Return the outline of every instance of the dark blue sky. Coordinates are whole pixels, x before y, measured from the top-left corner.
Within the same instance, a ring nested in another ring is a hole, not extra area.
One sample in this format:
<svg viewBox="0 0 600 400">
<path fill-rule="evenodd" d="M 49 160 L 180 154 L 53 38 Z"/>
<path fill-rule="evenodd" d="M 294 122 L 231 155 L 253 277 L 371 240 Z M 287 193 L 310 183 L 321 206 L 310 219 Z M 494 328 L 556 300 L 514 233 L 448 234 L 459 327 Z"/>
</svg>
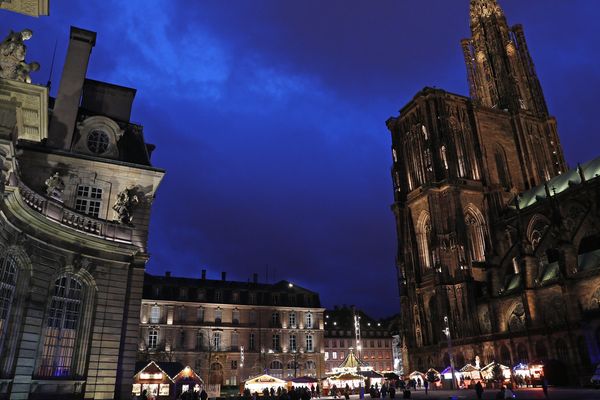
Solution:
<svg viewBox="0 0 600 400">
<path fill-rule="evenodd" d="M 394 265 L 395 229 L 389 206 L 392 202 L 390 137 L 383 123 L 425 86 L 436 86 L 465 95 L 467 87 L 459 40 L 469 35 L 468 0 L 262 1 L 257 0 L 171 1 L 51 0 L 51 17 L 36 19 L 0 12 L 3 29 L 34 29 L 27 59 L 41 61 L 42 67 L 33 80 L 46 83 L 55 40 L 57 45 L 53 92 L 58 86 L 71 25 L 99 32 L 88 72 L 90 78 L 138 88 L 132 120 L 144 125 L 147 140 L 158 145 L 152 163 L 168 171 L 154 204 L 150 242 L 149 272 L 197 276 L 204 267 L 214 279 L 226 270 L 230 279 L 247 280 L 257 271 L 264 281 L 267 264 L 270 280 L 287 279 L 319 292 L 325 305 L 355 304 L 378 317 L 398 312 Z M 511 24 L 522 23 L 552 113 L 558 118 L 559 131 L 570 165 L 600 155 L 597 121 L 600 87 L 600 35 L 596 24 L 600 17 L 600 3 L 596 0 L 500 0 Z"/>
</svg>

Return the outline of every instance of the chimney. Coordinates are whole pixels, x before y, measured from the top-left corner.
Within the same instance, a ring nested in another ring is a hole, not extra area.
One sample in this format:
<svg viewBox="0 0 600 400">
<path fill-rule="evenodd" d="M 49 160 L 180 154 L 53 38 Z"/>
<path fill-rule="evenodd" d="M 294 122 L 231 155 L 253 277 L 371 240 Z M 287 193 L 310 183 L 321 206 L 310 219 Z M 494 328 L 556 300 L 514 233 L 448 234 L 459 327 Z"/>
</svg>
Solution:
<svg viewBox="0 0 600 400">
<path fill-rule="evenodd" d="M 49 145 L 56 148 L 68 150 L 71 146 L 84 82 L 92 48 L 95 44 L 96 38 L 96 33 L 91 31 L 78 28 L 72 26 L 70 32 L 70 39 L 67 54 L 55 103 L 50 124 L 49 136 L 48 141 Z"/>
<path fill-rule="evenodd" d="M 206 280 L 206 269 L 202 269 L 202 276 L 201 274 L 202 280 Z"/>
<path fill-rule="evenodd" d="M 258 283 L 258 275 L 257 273 L 253 273 L 253 283 L 256 284 Z"/>
<path fill-rule="evenodd" d="M 170 278 L 171 276 L 171 271 L 166 271 L 165 273 L 165 277 Z"/>
<path fill-rule="evenodd" d="M 221 275 L 221 277 L 222 281 L 226 281 L 226 272 L 222 272 Z"/>
</svg>

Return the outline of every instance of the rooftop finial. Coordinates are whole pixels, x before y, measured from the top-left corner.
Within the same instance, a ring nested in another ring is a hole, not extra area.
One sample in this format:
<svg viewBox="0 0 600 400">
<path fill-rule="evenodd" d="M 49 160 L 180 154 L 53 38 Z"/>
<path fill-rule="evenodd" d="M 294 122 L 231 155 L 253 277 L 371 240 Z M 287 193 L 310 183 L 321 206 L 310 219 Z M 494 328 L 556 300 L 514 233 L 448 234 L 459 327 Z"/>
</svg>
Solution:
<svg viewBox="0 0 600 400">
<path fill-rule="evenodd" d="M 482 17 L 489 17 L 493 15 L 498 16 L 502 16 L 503 12 L 501 8 L 498 4 L 496 0 L 470 0 L 470 12 L 471 20 L 474 21 Z"/>
</svg>

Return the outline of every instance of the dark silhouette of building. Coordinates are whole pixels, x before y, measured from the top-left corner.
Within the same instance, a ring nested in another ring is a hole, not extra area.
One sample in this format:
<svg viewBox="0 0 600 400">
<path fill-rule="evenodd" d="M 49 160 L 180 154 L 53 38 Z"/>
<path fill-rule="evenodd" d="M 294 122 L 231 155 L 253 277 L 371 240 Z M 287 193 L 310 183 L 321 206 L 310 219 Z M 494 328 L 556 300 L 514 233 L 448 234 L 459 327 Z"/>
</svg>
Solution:
<svg viewBox="0 0 600 400">
<path fill-rule="evenodd" d="M 554 119 L 549 113 L 521 25 L 509 26 L 502 10 L 495 0 L 471 0 L 470 11 L 471 38 L 461 41 L 469 80 L 470 98 L 431 88 L 422 89 L 400 112 L 400 116 L 386 121 L 392 137 L 394 198 L 393 211 L 396 219 L 398 242 L 397 266 L 403 322 L 402 331 L 408 355 L 404 370 L 442 368 L 449 366 L 451 355 L 459 368 L 479 356 L 482 363 L 497 361 L 510 365 L 521 361 L 544 360 L 549 370 L 564 366 L 563 375 L 585 377 L 592 373 L 591 363 L 600 362 L 600 199 L 600 158 L 571 170 L 567 170 Z M 446 315 L 454 351 L 449 351 L 444 330 Z"/>
</svg>

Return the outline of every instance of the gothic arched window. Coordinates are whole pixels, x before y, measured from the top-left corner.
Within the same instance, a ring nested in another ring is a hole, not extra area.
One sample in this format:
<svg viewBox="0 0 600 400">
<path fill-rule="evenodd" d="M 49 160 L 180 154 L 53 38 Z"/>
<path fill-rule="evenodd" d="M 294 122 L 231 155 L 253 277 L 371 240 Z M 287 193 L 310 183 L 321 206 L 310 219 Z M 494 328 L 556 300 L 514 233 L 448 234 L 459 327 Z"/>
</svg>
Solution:
<svg viewBox="0 0 600 400">
<path fill-rule="evenodd" d="M 541 341 L 536 342 L 535 348 L 537 357 L 540 360 L 545 360 L 548 358 L 548 354 L 547 349 L 545 344 L 540 340 Z"/>
<path fill-rule="evenodd" d="M 447 151 L 446 146 L 442 145 L 440 149 L 440 156 L 445 170 L 447 170 L 449 169 L 447 157 Z"/>
<path fill-rule="evenodd" d="M 500 350 L 500 357 L 502 364 L 509 366 L 512 365 L 511 355 L 510 351 L 506 345 L 502 345 L 502 346 Z"/>
<path fill-rule="evenodd" d="M 505 190 L 510 190 L 511 186 L 510 172 L 509 171 L 505 151 L 501 146 L 497 145 L 495 148 L 494 153 L 495 160 L 499 183 Z"/>
<path fill-rule="evenodd" d="M 429 214 L 426 212 L 422 212 L 419 218 L 417 225 L 417 239 L 419 251 L 419 258 L 421 265 L 424 270 L 431 268 L 430 242 L 431 232 L 431 223 Z"/>
<path fill-rule="evenodd" d="M 38 375 L 48 377 L 64 377 L 72 375 L 72 371 L 78 330 L 81 318 L 82 298 L 82 284 L 74 277 L 70 275 L 63 275 L 55 281 L 53 294 L 44 330 L 44 343 L 41 362 Z"/>
<path fill-rule="evenodd" d="M 529 357 L 528 353 L 527 348 L 523 343 L 519 343 L 517 346 L 517 353 L 518 361 L 522 363 L 526 363 L 529 361 Z"/>
<path fill-rule="evenodd" d="M 455 136 L 455 144 L 457 157 L 458 167 L 458 176 L 463 178 L 467 177 L 467 158 L 463 135 L 462 137 L 461 132 L 456 132 L 454 138 Z"/>
<path fill-rule="evenodd" d="M 10 315 L 11 307 L 15 293 L 18 271 L 16 260 L 12 254 L 0 259 L 0 352 L 1 352 L 6 330 L 8 325 Z"/>
<path fill-rule="evenodd" d="M 570 363 L 570 356 L 568 347 L 565 341 L 561 338 L 560 338 L 555 342 L 556 354 L 557 358 L 562 361 L 566 363 Z"/>
<path fill-rule="evenodd" d="M 467 235 L 471 258 L 472 261 L 485 261 L 485 234 L 484 221 L 483 217 L 477 208 L 471 206 L 466 210 L 465 217 L 465 221 L 467 228 Z"/>
</svg>

